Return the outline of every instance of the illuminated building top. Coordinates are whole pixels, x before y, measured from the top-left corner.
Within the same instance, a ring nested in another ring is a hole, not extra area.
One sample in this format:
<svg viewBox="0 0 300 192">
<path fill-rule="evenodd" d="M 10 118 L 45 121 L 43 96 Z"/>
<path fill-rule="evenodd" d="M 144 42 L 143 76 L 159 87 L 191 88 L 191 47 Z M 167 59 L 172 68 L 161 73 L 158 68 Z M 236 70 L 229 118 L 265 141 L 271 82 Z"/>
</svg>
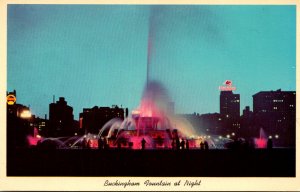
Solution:
<svg viewBox="0 0 300 192">
<path fill-rule="evenodd" d="M 236 89 L 236 87 L 232 86 L 232 81 L 230 80 L 226 80 L 223 84 L 223 86 L 219 86 L 219 90 L 222 91 L 235 91 Z"/>
<path fill-rule="evenodd" d="M 15 104 L 16 100 L 16 99 L 15 95 L 11 94 L 7 95 L 7 103 L 8 105 L 12 105 Z"/>
</svg>

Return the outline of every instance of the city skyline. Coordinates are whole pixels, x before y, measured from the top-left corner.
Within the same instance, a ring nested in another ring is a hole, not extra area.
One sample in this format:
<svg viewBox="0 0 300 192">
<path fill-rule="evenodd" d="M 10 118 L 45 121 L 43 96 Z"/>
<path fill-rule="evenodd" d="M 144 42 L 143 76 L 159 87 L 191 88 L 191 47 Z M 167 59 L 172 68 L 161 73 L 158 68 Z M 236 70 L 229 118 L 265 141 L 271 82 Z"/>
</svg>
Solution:
<svg viewBox="0 0 300 192">
<path fill-rule="evenodd" d="M 247 104 L 252 110 L 252 95 L 260 91 L 267 91 L 281 89 L 285 91 L 296 90 L 295 69 L 296 61 L 295 18 L 295 6 L 183 6 L 112 5 L 8 5 L 8 68 L 7 91 L 17 90 L 17 102 L 31 106 L 32 113 L 42 117 L 49 112 L 49 105 L 52 101 L 52 96 L 65 97 L 69 105 L 74 108 L 74 116 L 77 120 L 82 109 L 97 106 L 121 105 L 132 110 L 138 106 L 141 99 L 146 78 L 148 38 L 151 34 L 151 44 L 150 79 L 159 80 L 166 88 L 175 104 L 176 113 L 208 113 L 219 112 L 219 92 L 218 88 L 225 80 L 230 79 L 237 88 L 235 92 L 241 95 L 241 112 Z"/>
</svg>

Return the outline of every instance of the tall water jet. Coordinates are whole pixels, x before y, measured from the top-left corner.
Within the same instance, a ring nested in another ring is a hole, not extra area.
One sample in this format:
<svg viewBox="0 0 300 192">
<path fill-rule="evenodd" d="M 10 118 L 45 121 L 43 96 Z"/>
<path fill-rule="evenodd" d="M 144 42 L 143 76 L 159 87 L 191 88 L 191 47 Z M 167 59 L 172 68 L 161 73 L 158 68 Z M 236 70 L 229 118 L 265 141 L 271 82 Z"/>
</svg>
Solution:
<svg viewBox="0 0 300 192">
<path fill-rule="evenodd" d="M 157 55 L 160 48 L 159 42 L 161 37 L 159 33 L 163 29 L 164 25 L 162 25 L 162 17 L 166 9 L 160 6 L 150 6 L 148 20 L 148 32 L 146 41 L 147 43 L 147 55 L 146 80 L 145 85 L 148 86 L 151 80 L 155 80 L 152 78 L 154 77 L 152 73 L 153 67 L 155 60 L 158 55 Z"/>
<path fill-rule="evenodd" d="M 144 148 L 149 149 L 174 148 L 173 144 L 178 145 L 179 141 L 187 142 L 188 141 L 190 148 L 199 148 L 202 138 L 196 136 L 196 133 L 192 125 L 185 119 L 176 117 L 177 116 L 169 111 L 169 105 L 172 101 L 166 89 L 161 82 L 154 80 L 150 73 L 154 55 L 155 42 L 157 39 L 156 31 L 160 22 L 159 21 L 157 15 L 160 11 L 155 6 L 151 8 L 149 18 L 149 24 L 147 40 L 147 62 L 145 86 L 139 106 L 131 112 L 130 117 L 125 118 L 123 122 L 118 119 L 113 119 L 108 122 L 99 130 L 99 134 L 94 138 L 87 135 L 85 139 L 97 140 L 97 142 L 101 142 L 101 147 L 103 142 L 110 147 L 116 148 L 116 147 L 120 148 L 141 149 L 144 144 Z M 81 141 L 83 139 L 79 139 L 77 142 Z"/>
<path fill-rule="evenodd" d="M 147 69 L 146 74 L 146 86 L 148 86 L 149 80 L 149 71 L 150 61 L 151 55 L 152 43 L 150 33 L 150 29 L 149 32 L 148 37 L 148 41 L 147 56 L 147 66 L 146 71 Z"/>
<path fill-rule="evenodd" d="M 254 141 L 257 149 L 258 148 L 266 148 L 267 146 L 267 139 L 264 131 L 261 127 L 259 133 L 259 138 L 255 138 Z"/>
</svg>

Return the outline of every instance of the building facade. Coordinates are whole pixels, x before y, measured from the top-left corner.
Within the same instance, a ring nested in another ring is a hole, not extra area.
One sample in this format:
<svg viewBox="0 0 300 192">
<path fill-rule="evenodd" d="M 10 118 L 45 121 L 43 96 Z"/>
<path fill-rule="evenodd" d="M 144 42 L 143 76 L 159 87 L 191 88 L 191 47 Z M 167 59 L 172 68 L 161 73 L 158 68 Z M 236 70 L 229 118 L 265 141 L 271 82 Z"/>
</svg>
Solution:
<svg viewBox="0 0 300 192">
<path fill-rule="evenodd" d="M 240 94 L 234 94 L 231 90 L 221 91 L 220 94 L 220 113 L 221 117 L 220 118 L 222 123 L 222 127 L 220 131 L 223 134 L 228 134 L 232 133 L 236 134 L 241 131 L 240 130 L 241 125 L 240 118 Z"/>
<path fill-rule="evenodd" d="M 8 104 L 7 102 L 7 117 L 6 115 L 7 121 L 7 144 L 8 148 L 21 147 L 27 147 L 28 145 L 27 136 L 33 134 L 33 130 L 31 126 L 30 126 L 32 121 L 34 120 L 34 116 L 32 116 L 30 112 L 30 108 L 24 105 L 20 104 L 15 101 L 15 102 Z M 17 95 L 15 89 L 13 92 L 7 92 L 7 96 L 11 95 L 15 97 L 15 99 Z"/>
<path fill-rule="evenodd" d="M 82 113 L 80 113 L 79 120 L 79 129 L 81 134 L 84 133 L 89 133 L 98 134 L 100 130 L 106 123 L 112 119 L 117 118 L 124 120 L 124 116 L 125 110 L 122 108 L 120 108 L 116 105 L 115 105 L 111 107 L 98 107 L 96 106 L 92 108 L 84 108 Z M 128 114 L 128 108 L 126 111 L 127 111 Z"/>
<path fill-rule="evenodd" d="M 296 91 L 282 91 L 280 89 L 276 91 L 262 91 L 257 93 L 253 95 L 253 111 L 255 126 L 255 131 L 258 132 L 261 128 L 264 130 L 268 137 L 272 138 L 278 146 L 295 146 L 296 120 Z"/>
<path fill-rule="evenodd" d="M 58 102 L 49 104 L 49 129 L 47 132 L 48 136 L 51 137 L 72 136 L 75 132 L 74 123 L 73 108 L 67 104 L 64 97 L 60 97 Z"/>
<path fill-rule="evenodd" d="M 220 114 L 226 117 L 233 118 L 238 118 L 240 115 L 240 96 L 239 94 L 235 94 L 231 91 L 221 91 L 220 96 Z"/>
</svg>

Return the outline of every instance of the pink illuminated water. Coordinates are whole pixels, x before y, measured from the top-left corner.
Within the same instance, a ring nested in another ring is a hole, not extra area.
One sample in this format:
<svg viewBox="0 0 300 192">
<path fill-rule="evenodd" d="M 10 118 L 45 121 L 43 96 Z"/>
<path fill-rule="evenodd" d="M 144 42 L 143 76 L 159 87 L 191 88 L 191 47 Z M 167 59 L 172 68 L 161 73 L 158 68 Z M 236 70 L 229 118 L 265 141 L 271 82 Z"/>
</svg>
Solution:
<svg viewBox="0 0 300 192">
<path fill-rule="evenodd" d="M 264 132 L 262 128 L 260 128 L 260 131 L 259 138 L 255 138 L 254 140 L 255 142 L 256 148 L 260 148 L 260 149 L 268 147 L 267 146 L 267 139 Z"/>
<path fill-rule="evenodd" d="M 172 148 L 172 141 L 174 144 L 174 140 L 189 140 L 189 148 L 199 148 L 200 143 L 205 140 L 199 139 L 194 139 L 194 136 L 198 134 L 194 129 L 190 122 L 183 118 L 180 118 L 171 113 L 170 113 L 168 104 L 172 101 L 167 91 L 161 83 L 150 78 L 150 70 L 152 59 L 155 55 L 155 45 L 156 25 L 154 21 L 155 12 L 151 11 L 149 23 L 147 54 L 147 69 L 146 80 L 143 94 L 139 105 L 132 111 L 131 115 L 123 121 L 120 119 L 113 119 L 106 123 L 99 131 L 98 135 L 87 134 L 77 139 L 72 146 L 83 141 L 90 141 L 87 146 L 90 148 L 98 148 L 98 142 L 103 142 L 111 148 L 119 148 L 142 149 L 142 139 L 146 140 L 145 149 Z M 175 137 L 172 131 L 176 132 Z"/>
<path fill-rule="evenodd" d="M 29 146 L 33 146 L 37 145 L 38 141 L 41 141 L 42 137 L 38 134 L 38 130 L 35 126 L 33 132 L 33 136 L 29 135 L 27 137 L 27 141 Z"/>
</svg>

